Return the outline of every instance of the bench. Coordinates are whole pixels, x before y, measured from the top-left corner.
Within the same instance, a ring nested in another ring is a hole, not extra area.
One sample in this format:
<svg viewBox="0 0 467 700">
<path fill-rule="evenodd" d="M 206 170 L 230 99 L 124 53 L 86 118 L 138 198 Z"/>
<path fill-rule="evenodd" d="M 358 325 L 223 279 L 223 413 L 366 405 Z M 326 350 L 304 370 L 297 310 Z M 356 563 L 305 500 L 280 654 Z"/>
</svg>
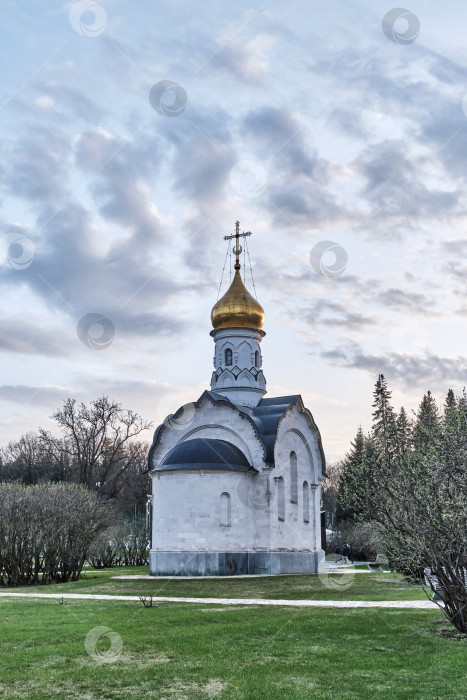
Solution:
<svg viewBox="0 0 467 700">
<path fill-rule="evenodd" d="M 444 602 L 444 589 L 437 576 L 432 573 L 430 568 L 424 568 L 424 577 L 426 586 L 430 588 L 433 592 L 432 601 L 435 602 Z M 467 569 L 463 567 L 463 582 L 464 588 L 467 592 Z M 446 570 L 443 566 L 443 571 L 447 571 Z"/>
<path fill-rule="evenodd" d="M 368 564 L 368 568 L 372 571 L 383 571 L 382 566 L 383 565 L 389 565 L 389 562 L 387 557 L 383 554 L 378 554 L 376 557 L 375 562 L 369 562 Z"/>
</svg>

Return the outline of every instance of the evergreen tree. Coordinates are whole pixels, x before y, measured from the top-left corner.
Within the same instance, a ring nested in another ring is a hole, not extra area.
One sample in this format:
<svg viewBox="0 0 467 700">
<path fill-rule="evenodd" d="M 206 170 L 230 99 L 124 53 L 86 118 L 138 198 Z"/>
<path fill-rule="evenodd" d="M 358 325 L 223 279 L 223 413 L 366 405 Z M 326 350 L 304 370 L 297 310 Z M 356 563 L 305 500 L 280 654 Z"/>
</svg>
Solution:
<svg viewBox="0 0 467 700">
<path fill-rule="evenodd" d="M 404 407 L 401 408 L 396 420 L 396 448 L 399 459 L 407 460 L 409 455 L 411 439 L 411 425 Z"/>
<path fill-rule="evenodd" d="M 413 431 L 413 444 L 416 451 L 422 457 L 439 449 L 439 442 L 441 438 L 441 422 L 438 408 L 435 400 L 429 391 L 424 396 L 419 406 Z"/>
<path fill-rule="evenodd" d="M 359 522 L 371 519 L 372 507 L 372 493 L 374 486 L 375 463 L 377 458 L 373 442 L 370 436 L 365 436 L 360 425 L 354 440 L 351 444 L 351 449 L 343 461 L 342 470 L 339 482 L 336 510 L 336 518 L 338 522 L 348 521 Z"/>
<path fill-rule="evenodd" d="M 443 427 L 443 449 L 447 465 L 450 470 L 455 470 L 462 469 L 462 465 L 467 462 L 467 398 L 464 391 L 462 395 L 456 400 L 454 393 L 450 388 L 445 401 L 443 417 L 442 421 Z"/>
<path fill-rule="evenodd" d="M 396 419 L 394 411 L 390 402 L 391 394 L 383 374 L 378 376 L 374 392 L 372 437 L 374 446 L 381 466 L 386 469 L 390 467 L 392 458 L 396 445 Z"/>
</svg>

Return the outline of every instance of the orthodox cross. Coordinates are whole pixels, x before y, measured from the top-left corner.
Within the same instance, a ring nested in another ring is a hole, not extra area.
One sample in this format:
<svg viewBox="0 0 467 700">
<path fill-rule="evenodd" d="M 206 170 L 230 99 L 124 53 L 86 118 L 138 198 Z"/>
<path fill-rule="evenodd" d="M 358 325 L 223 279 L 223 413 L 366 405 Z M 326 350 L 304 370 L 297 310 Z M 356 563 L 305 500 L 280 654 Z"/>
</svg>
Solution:
<svg viewBox="0 0 467 700">
<path fill-rule="evenodd" d="M 230 240 L 235 238 L 236 240 L 235 244 L 232 250 L 236 256 L 236 261 L 235 266 L 239 265 L 239 257 L 243 249 L 239 242 L 239 238 L 252 235 L 250 231 L 239 233 L 239 228 L 240 224 L 238 220 L 235 224 L 236 229 L 236 233 L 228 236 L 224 236 L 224 240 Z"/>
</svg>

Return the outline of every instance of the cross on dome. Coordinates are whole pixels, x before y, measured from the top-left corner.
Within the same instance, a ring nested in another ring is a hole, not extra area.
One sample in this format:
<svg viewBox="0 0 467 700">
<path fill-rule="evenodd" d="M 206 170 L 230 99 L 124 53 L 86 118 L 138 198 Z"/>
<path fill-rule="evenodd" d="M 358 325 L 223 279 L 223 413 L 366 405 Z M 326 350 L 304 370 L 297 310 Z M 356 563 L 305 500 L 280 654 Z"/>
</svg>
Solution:
<svg viewBox="0 0 467 700">
<path fill-rule="evenodd" d="M 253 234 L 249 231 L 240 233 L 240 224 L 237 220 L 235 224 L 235 234 L 224 236 L 224 240 L 235 240 L 233 251 L 236 256 L 235 268 L 235 276 L 229 288 L 222 298 L 217 301 L 212 310 L 211 315 L 213 329 L 242 327 L 260 330 L 264 322 L 264 310 L 257 300 L 250 294 L 241 278 L 239 256 L 242 251 L 239 239 Z"/>
<path fill-rule="evenodd" d="M 240 221 L 236 221 L 235 225 L 236 233 L 228 236 L 224 236 L 224 240 L 230 240 L 235 238 L 236 240 L 235 244 L 232 250 L 236 257 L 236 260 L 234 269 L 240 269 L 239 257 L 243 249 L 238 240 L 242 237 L 250 236 L 253 234 L 249 231 L 240 233 L 239 229 L 240 225 Z"/>
</svg>

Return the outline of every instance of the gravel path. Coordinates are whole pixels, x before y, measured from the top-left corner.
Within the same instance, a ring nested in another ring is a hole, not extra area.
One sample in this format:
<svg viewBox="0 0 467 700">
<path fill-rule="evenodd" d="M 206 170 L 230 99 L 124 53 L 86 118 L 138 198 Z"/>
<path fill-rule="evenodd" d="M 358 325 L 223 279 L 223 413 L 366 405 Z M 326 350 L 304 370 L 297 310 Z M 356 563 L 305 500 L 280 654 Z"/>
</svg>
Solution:
<svg viewBox="0 0 467 700">
<path fill-rule="evenodd" d="M 298 607 L 360 608 L 431 609 L 439 607 L 433 602 L 428 600 L 418 601 L 332 601 L 306 600 L 244 599 L 216 598 L 198 598 L 153 596 L 153 602 L 177 602 L 201 604 L 212 604 L 228 606 L 252 605 Z M 114 601 L 140 601 L 140 596 L 105 595 L 69 593 L 65 594 L 55 593 L 25 593 L 0 591 L 0 596 L 9 598 L 16 597 L 40 599 L 71 599 Z"/>
</svg>

